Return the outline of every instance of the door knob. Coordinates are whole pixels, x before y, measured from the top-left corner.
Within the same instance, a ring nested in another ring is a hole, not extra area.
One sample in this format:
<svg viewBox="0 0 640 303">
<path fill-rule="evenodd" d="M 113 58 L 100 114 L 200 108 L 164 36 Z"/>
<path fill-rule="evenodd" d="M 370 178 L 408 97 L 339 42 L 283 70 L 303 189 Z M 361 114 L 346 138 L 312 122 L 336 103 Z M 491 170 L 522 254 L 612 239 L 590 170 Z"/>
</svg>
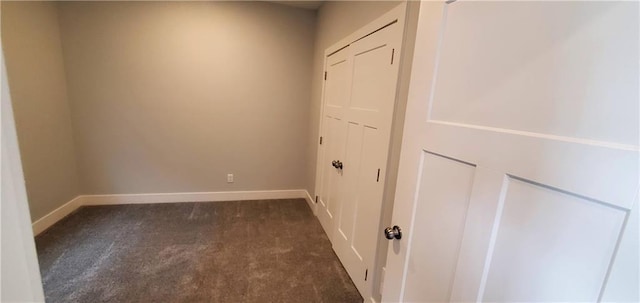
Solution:
<svg viewBox="0 0 640 303">
<path fill-rule="evenodd" d="M 332 165 L 334 168 L 341 169 L 343 168 L 343 164 L 342 162 L 338 160 L 334 160 L 333 162 L 332 160 Z"/>
<path fill-rule="evenodd" d="M 385 228 L 384 232 L 386 239 L 391 240 L 395 239 L 394 238 L 399 240 L 400 239 L 402 238 L 402 233 L 400 228 L 396 225 L 392 227 L 393 228 L 389 227 Z"/>
</svg>

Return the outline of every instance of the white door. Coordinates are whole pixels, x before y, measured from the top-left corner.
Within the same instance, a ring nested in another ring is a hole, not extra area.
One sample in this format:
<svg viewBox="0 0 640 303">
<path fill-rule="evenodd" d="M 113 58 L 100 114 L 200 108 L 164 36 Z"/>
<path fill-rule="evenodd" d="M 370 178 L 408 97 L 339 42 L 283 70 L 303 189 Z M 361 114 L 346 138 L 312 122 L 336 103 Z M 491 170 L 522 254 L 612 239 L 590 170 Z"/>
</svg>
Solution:
<svg viewBox="0 0 640 303">
<path fill-rule="evenodd" d="M 322 118 L 322 147 L 319 153 L 318 173 L 321 180 L 321 191 L 318 197 L 318 206 L 317 215 L 325 231 L 334 231 L 335 218 L 340 206 L 342 189 L 344 185 L 342 171 L 333 165 L 337 160 L 344 159 L 345 135 L 347 123 L 345 119 L 345 109 L 349 100 L 350 93 L 351 71 L 350 54 L 347 47 L 328 57 L 326 63 L 324 102 Z M 333 232 L 327 232 L 328 238 L 333 239 Z"/>
<path fill-rule="evenodd" d="M 0 143 L 1 169 L 0 198 L 1 202 L 0 213 L 0 256 L 0 302 L 44 302 L 44 295 L 39 268 L 29 210 L 23 171 L 21 162 L 15 123 L 6 72 L 4 55 L 0 54 L 0 115 L 1 128 Z M 0 50 L 3 48 L 0 41 Z"/>
<path fill-rule="evenodd" d="M 385 175 L 398 72 L 398 57 L 401 40 L 401 25 L 395 22 L 351 44 L 348 48 L 348 69 L 351 73 L 349 86 L 350 96 L 344 109 L 344 158 L 340 158 L 343 187 L 332 238 L 333 246 L 335 251 L 360 292 L 366 297 L 371 294 L 373 269 L 377 244 L 380 237 L 379 228 Z M 333 77 L 330 72 L 327 77 Z"/>
<path fill-rule="evenodd" d="M 638 2 L 471 2 L 422 3 L 410 89 L 392 224 L 401 227 L 402 239 L 390 241 L 383 290 L 383 302 L 404 302 L 489 301 L 493 302 L 638 301 L 638 163 L 639 90 Z"/>
</svg>

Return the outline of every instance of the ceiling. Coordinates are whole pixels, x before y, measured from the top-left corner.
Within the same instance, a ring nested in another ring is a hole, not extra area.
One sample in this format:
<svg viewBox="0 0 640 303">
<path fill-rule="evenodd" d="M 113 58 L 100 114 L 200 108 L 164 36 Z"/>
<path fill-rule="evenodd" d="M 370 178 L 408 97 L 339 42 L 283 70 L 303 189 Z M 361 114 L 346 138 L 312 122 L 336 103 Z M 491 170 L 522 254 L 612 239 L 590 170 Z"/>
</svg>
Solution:
<svg viewBox="0 0 640 303">
<path fill-rule="evenodd" d="M 269 1 L 276 3 L 291 6 L 305 9 L 314 10 L 318 9 L 324 2 L 325 1 Z"/>
</svg>

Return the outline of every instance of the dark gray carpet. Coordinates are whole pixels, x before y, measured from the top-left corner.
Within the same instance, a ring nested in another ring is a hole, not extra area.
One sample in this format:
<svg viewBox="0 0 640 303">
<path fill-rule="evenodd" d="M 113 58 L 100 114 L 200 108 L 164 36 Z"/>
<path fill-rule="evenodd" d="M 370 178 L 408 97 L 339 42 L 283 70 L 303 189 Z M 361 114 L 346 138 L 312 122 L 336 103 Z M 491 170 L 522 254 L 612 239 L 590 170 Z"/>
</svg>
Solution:
<svg viewBox="0 0 640 303">
<path fill-rule="evenodd" d="M 284 200 L 103 206 L 83 207 L 35 238 L 47 302 L 363 302 L 362 298 L 333 252 L 329 241 L 304 200 Z"/>
</svg>

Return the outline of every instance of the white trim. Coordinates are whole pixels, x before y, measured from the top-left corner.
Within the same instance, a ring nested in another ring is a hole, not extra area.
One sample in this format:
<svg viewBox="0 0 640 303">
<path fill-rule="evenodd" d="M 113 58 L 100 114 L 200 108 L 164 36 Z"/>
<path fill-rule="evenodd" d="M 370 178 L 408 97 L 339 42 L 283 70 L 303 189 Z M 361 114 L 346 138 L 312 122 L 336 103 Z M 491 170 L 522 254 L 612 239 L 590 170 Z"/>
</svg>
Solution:
<svg viewBox="0 0 640 303">
<path fill-rule="evenodd" d="M 217 192 L 195 192 L 173 193 L 158 193 L 136 194 L 98 195 L 88 195 L 80 196 L 82 200 L 82 205 L 107 205 L 130 204 L 167 203 L 194 202 L 211 202 L 228 201 L 251 200 L 261 200 L 284 199 L 302 198 L 306 199 L 306 190 L 300 189 L 295 190 L 280 190 L 258 191 L 239 191 Z"/>
<path fill-rule="evenodd" d="M 34 235 L 38 235 L 80 207 L 86 205 L 109 205 L 132 204 L 172 203 L 193 202 L 218 202 L 225 201 L 258 200 L 293 199 L 303 198 L 311 205 L 313 205 L 313 201 L 307 190 L 301 189 L 296 190 L 243 191 L 207 192 L 160 193 L 132 194 L 94 195 L 80 195 L 46 215 L 34 222 L 32 225 Z"/>
<path fill-rule="evenodd" d="M 426 122 L 437 124 L 466 128 L 495 132 L 506 134 L 531 137 L 564 142 L 574 143 L 619 150 L 636 152 L 640 151 L 640 146 L 604 141 L 593 140 L 574 137 L 570 137 L 548 134 L 516 130 L 492 127 L 479 125 L 452 122 L 430 119 Z"/>
<path fill-rule="evenodd" d="M 77 209 L 82 206 L 82 196 L 78 196 L 44 216 L 32 223 L 32 227 L 34 235 L 35 236 L 41 233 Z"/>
<path fill-rule="evenodd" d="M 306 197 L 305 198 L 311 209 L 311 211 L 315 213 L 315 199 L 311 196 L 307 190 L 305 190 Z"/>
<path fill-rule="evenodd" d="M 386 13 L 357 30 L 351 34 L 332 45 L 325 50 L 324 55 L 325 59 L 330 55 L 358 40 L 386 26 L 395 20 L 404 28 L 405 26 L 405 21 L 407 2 L 403 1 Z"/>
</svg>

